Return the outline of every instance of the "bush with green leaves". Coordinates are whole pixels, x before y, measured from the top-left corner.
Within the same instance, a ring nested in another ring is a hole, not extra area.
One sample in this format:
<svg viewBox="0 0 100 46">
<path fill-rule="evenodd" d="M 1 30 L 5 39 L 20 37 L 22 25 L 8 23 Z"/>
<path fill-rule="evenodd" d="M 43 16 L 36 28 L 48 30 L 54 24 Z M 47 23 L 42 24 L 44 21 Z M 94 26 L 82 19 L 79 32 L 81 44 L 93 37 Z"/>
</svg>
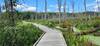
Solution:
<svg viewBox="0 0 100 46">
<path fill-rule="evenodd" d="M 52 21 L 46 20 L 40 20 L 36 21 L 33 21 L 40 24 L 45 25 L 49 27 L 55 27 L 57 23 L 56 21 Z"/>
<path fill-rule="evenodd" d="M 0 46 L 33 46 L 33 45 L 40 36 L 41 36 L 42 32 L 43 31 L 39 31 L 39 29 L 38 29 L 34 26 L 31 24 L 26 24 L 28 25 L 16 26 L 14 27 L 6 26 L 2 28 L 0 28 Z"/>
<path fill-rule="evenodd" d="M 71 29 L 66 29 L 68 30 L 61 30 L 64 36 L 66 42 L 68 46 L 97 46 L 88 41 L 88 39 L 84 36 L 79 35 L 75 35 L 74 32 L 71 31 Z"/>
</svg>

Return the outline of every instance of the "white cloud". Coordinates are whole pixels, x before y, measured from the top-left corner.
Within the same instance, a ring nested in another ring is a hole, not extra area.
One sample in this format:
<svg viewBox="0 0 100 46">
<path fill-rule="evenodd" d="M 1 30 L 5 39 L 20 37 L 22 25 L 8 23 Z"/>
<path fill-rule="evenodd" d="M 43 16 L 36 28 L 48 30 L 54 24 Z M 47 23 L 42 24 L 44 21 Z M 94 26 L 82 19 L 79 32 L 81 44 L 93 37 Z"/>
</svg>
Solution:
<svg viewBox="0 0 100 46">
<path fill-rule="evenodd" d="M 51 10 L 52 9 L 48 9 L 46 10 L 50 12 Z"/>
<path fill-rule="evenodd" d="M 58 7 L 57 3 L 56 5 L 51 5 L 48 7 L 58 8 Z M 64 8 L 62 4 L 61 9 L 63 9 Z"/>
<path fill-rule="evenodd" d="M 95 2 L 99 1 L 97 2 L 99 2 L 98 6 L 96 3 L 94 6 L 94 8 L 96 12 L 100 12 L 100 4 L 100 0 L 97 0 Z"/>
<path fill-rule="evenodd" d="M 98 7 L 97 4 L 94 8 L 96 12 L 100 12 L 100 4 Z"/>
<path fill-rule="evenodd" d="M 99 1 L 100 1 L 100 0 L 96 0 L 96 2 Z"/>
<path fill-rule="evenodd" d="M 21 11 L 36 11 L 36 7 L 25 5 L 27 4 L 21 4 L 23 5 L 18 5 L 14 8 Z"/>
<path fill-rule="evenodd" d="M 30 7 L 22 9 L 22 11 L 35 11 L 36 9 L 36 7 Z"/>
<path fill-rule="evenodd" d="M 61 6 L 61 10 L 62 9 L 65 7 Z M 56 8 L 59 8 L 57 5 Z"/>
<path fill-rule="evenodd" d="M 87 8 L 92 8 L 92 11 L 96 11 L 96 12 L 100 11 L 98 8 L 99 6 L 100 8 L 100 0 L 96 0 L 94 1 L 96 2 L 89 4 L 87 4 Z M 99 2 L 99 5 L 97 5 L 97 1 Z"/>
<path fill-rule="evenodd" d="M 90 3 L 92 4 L 87 4 L 86 8 L 87 7 L 91 7 L 95 5 L 95 3 Z"/>
</svg>

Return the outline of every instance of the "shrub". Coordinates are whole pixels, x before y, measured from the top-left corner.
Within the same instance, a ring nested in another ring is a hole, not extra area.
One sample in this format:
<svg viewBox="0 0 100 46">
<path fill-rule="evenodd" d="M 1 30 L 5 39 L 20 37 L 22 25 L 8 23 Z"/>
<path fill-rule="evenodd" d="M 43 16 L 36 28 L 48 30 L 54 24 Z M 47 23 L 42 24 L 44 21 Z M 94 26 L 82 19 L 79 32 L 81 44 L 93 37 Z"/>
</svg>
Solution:
<svg viewBox="0 0 100 46">
<path fill-rule="evenodd" d="M 62 31 L 65 39 L 68 46 L 97 46 L 88 41 L 88 39 L 84 36 L 78 35 L 80 36 L 75 35 L 69 28 L 67 31 Z"/>
<path fill-rule="evenodd" d="M 62 28 L 68 28 L 72 26 L 72 23 L 68 21 L 66 21 L 60 25 Z"/>
<path fill-rule="evenodd" d="M 6 26 L 4 28 L 0 29 L 0 46 L 33 46 L 33 45 L 40 36 L 42 33 L 43 32 L 39 31 L 40 30 L 36 28 L 30 24 L 31 25 L 25 25 L 16 27 L 12 27 Z"/>
</svg>

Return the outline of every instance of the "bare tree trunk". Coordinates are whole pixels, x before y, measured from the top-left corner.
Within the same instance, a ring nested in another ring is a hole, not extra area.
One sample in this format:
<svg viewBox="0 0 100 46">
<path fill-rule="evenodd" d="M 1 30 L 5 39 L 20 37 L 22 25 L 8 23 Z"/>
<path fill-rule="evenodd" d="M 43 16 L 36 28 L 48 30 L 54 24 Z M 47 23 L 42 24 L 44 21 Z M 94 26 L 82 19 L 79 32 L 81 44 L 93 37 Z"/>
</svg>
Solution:
<svg viewBox="0 0 100 46">
<path fill-rule="evenodd" d="M 2 8 L 1 10 L 1 4 L 0 7 L 0 14 L 2 11 L 1 12 Z"/>
<path fill-rule="evenodd" d="M 36 13 L 35 20 L 39 19 L 38 18 L 38 0 L 36 0 Z"/>
<path fill-rule="evenodd" d="M 61 21 L 61 0 L 58 0 L 58 7 L 59 15 L 58 13 L 59 17 L 59 25 Z"/>
<path fill-rule="evenodd" d="M 79 13 L 77 17 L 81 18 L 80 17 L 80 15 L 81 15 L 79 11 L 80 11 L 80 6 L 78 5 L 77 9 L 78 7 L 78 13 Z M 80 4 L 79 2 L 78 4 Z"/>
<path fill-rule="evenodd" d="M 87 15 L 86 10 L 87 12 L 86 5 L 86 0 L 84 0 L 84 9 L 85 11 L 84 16 L 86 16 Z"/>
<path fill-rule="evenodd" d="M 99 13 L 99 1 L 97 0 L 97 5 L 98 9 L 97 9 Z M 97 17 L 99 14 L 98 12 Z"/>
<path fill-rule="evenodd" d="M 64 0 L 64 7 L 63 5 L 64 9 L 63 12 L 64 10 L 64 17 L 63 15 L 65 21 L 66 19 L 66 0 Z"/>
<path fill-rule="evenodd" d="M 94 16 L 96 16 L 96 12 L 94 7 L 93 10 L 94 8 Z"/>
<path fill-rule="evenodd" d="M 74 0 L 71 0 L 72 6 L 72 15 L 74 18 Z"/>
<path fill-rule="evenodd" d="M 6 12 L 8 11 L 7 5 L 8 7 L 7 3 L 7 0 L 4 0 Z"/>
<path fill-rule="evenodd" d="M 13 0 L 10 0 L 10 2 L 11 12 L 10 17 L 11 15 L 11 25 L 14 26 L 15 25 L 14 14 L 14 5 Z"/>
<path fill-rule="evenodd" d="M 45 0 L 45 21 L 47 18 L 47 0 Z"/>
<path fill-rule="evenodd" d="M 5 4 L 6 12 L 9 12 L 9 21 L 11 22 L 9 22 L 11 26 L 14 26 L 15 25 L 14 14 L 15 9 L 14 11 L 15 2 L 13 2 L 17 0 L 4 0 Z"/>
</svg>

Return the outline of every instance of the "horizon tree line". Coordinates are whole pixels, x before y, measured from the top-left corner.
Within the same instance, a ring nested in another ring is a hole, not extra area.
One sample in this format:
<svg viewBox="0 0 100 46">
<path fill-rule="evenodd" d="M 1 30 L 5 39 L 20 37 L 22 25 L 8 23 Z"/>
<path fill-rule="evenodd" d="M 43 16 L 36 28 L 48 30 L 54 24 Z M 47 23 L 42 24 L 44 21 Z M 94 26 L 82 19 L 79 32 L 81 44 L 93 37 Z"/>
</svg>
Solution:
<svg viewBox="0 0 100 46">
<path fill-rule="evenodd" d="M 57 1 L 58 9 L 58 14 L 57 14 L 59 17 L 59 23 L 61 20 L 61 18 L 62 16 L 65 20 L 67 13 L 66 14 L 67 9 L 66 11 L 67 7 L 66 9 L 67 3 L 66 5 L 67 0 L 61 1 L 63 0 L 55 0 Z M 6 12 L 11 12 L 9 19 L 10 17 L 13 22 L 14 22 L 13 15 L 14 14 L 14 10 L 15 10 L 13 6 L 15 6 L 17 1 L 18 0 L 4 0 Z M 44 0 L 44 13 L 45 11 L 44 18 L 45 20 L 48 19 L 48 13 L 47 15 L 48 11 L 48 0 Z M 39 5 L 38 7 L 39 3 L 38 4 L 39 0 L 36 0 L 36 14 L 35 18 L 37 21 L 38 17 L 38 9 Z M 74 14 L 75 4 L 74 0 L 71 0 L 72 11 L 72 15 L 74 18 Z M 85 11 L 84 15 L 86 16 L 87 12 L 86 14 L 87 10 L 87 9 L 86 5 L 87 6 L 86 4 L 87 0 L 84 0 L 84 4 L 83 2 L 84 6 L 84 11 Z M 97 1 L 98 11 L 99 9 L 99 1 L 97 0 Z M 63 17 L 62 15 L 62 9 L 63 11 Z M 63 10 L 62 8 L 63 6 Z"/>
</svg>

